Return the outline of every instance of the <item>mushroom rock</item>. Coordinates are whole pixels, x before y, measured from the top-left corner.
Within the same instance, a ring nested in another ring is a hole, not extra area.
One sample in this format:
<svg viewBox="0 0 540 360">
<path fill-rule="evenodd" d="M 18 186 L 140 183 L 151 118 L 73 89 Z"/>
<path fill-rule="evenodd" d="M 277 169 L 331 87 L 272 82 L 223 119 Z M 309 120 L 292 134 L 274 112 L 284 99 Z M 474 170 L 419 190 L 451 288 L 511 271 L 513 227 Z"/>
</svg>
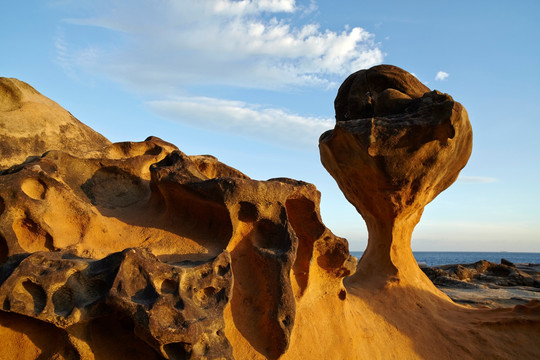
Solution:
<svg viewBox="0 0 540 360">
<path fill-rule="evenodd" d="M 412 253 L 410 243 L 413 229 L 420 219 L 425 205 L 456 180 L 460 171 L 468 161 L 472 147 L 472 131 L 465 108 L 446 94 L 430 90 L 409 73 L 395 66 L 381 65 L 351 74 L 339 89 L 335 100 L 336 124 L 334 129 L 326 132 L 320 138 L 320 152 L 323 165 L 335 179 L 344 194 L 366 221 L 369 234 L 368 246 L 351 281 L 363 286 L 381 286 L 393 284 L 410 285 L 438 292 L 417 265 Z"/>
<path fill-rule="evenodd" d="M 41 94 L 31 86 L 17 79 L 0 77 L 0 169 L 21 163 L 29 157 L 38 156 L 49 150 L 60 150 L 81 156 L 92 156 L 104 147 L 110 144 L 109 140 L 82 123 L 59 105 Z"/>
</svg>

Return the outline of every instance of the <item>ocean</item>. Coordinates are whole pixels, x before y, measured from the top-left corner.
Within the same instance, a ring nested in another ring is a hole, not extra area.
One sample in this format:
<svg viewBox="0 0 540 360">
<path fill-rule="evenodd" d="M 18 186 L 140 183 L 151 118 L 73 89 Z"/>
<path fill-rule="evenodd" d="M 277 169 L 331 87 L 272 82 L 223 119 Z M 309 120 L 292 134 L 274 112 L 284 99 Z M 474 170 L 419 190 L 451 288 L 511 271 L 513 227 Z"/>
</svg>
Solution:
<svg viewBox="0 0 540 360">
<path fill-rule="evenodd" d="M 417 251 L 413 253 L 417 261 L 426 263 L 429 266 L 433 266 L 451 264 L 473 263 L 482 260 L 486 260 L 497 263 L 500 263 L 501 259 L 503 258 L 514 263 L 540 263 L 540 253 L 512 252 L 445 252 Z M 350 254 L 360 259 L 363 253 L 362 251 L 351 251 Z"/>
</svg>

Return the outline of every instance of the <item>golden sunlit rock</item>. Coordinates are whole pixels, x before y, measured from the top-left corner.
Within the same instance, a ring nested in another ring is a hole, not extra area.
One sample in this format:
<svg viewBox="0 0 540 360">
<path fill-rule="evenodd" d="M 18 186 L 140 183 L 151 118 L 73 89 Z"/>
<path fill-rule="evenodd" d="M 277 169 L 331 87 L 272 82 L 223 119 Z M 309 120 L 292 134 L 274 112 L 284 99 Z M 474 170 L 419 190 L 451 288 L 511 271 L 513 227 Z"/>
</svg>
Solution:
<svg viewBox="0 0 540 360">
<path fill-rule="evenodd" d="M 410 244 L 413 229 L 420 219 L 425 205 L 456 180 L 460 171 L 466 164 L 472 149 L 472 132 L 466 110 L 448 95 L 429 90 L 409 73 L 394 66 L 382 65 L 352 74 L 339 89 L 335 102 L 337 123 L 334 129 L 323 134 L 320 140 L 321 161 L 337 182 L 344 194 L 366 221 L 369 234 L 368 246 L 352 281 L 364 283 L 375 281 L 383 285 L 387 282 L 405 283 L 439 292 L 419 269 L 413 256 Z"/>
<path fill-rule="evenodd" d="M 91 156 L 110 143 L 107 139 L 79 121 L 59 105 L 41 94 L 31 86 L 17 79 L 0 77 L 0 132 L 1 136 L 0 149 L 0 170 L 23 162 L 29 157 L 42 155 L 46 150 L 60 150 L 79 156 Z"/>
<path fill-rule="evenodd" d="M 480 309 L 456 304 L 434 286 L 416 264 L 410 248 L 411 235 L 425 205 L 455 181 L 471 153 L 472 133 L 465 109 L 447 94 L 431 91 L 410 74 L 394 66 L 380 66 L 351 75 L 340 88 L 336 102 L 336 128 L 320 137 L 321 160 L 369 226 L 369 246 L 359 263 L 349 253 L 347 240 L 334 235 L 322 222 L 319 206 L 321 196 L 313 184 L 286 178 L 257 181 L 209 155 L 188 156 L 172 144 L 152 136 L 141 142 L 112 143 L 83 125 L 56 104 L 17 79 L 2 79 L 0 98 L 0 151 L 0 272 L 0 359 L 286 359 L 532 359 L 540 357 L 540 304 L 536 302 L 503 309 Z M 38 146 L 27 139 L 38 139 Z"/>
</svg>

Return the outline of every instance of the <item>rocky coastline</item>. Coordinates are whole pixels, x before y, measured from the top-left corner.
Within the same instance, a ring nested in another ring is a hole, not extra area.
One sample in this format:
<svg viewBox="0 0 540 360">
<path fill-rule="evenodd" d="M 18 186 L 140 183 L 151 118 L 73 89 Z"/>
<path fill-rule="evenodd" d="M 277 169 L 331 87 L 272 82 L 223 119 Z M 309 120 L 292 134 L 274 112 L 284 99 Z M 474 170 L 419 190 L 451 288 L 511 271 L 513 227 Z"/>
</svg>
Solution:
<svg viewBox="0 0 540 360">
<path fill-rule="evenodd" d="M 431 267 L 421 266 L 422 270 L 435 285 L 457 303 L 489 308 L 508 307 L 540 301 L 540 264 L 530 263 L 515 264 L 502 258 L 500 263 L 495 263 L 484 260 L 467 264 L 451 264 Z"/>
<path fill-rule="evenodd" d="M 0 339 L 0 360 L 125 360 L 244 359 L 256 360 L 351 359 L 540 359 L 540 301 L 520 303 L 461 299 L 465 292 L 527 291 L 538 294 L 538 267 L 484 262 L 420 269 L 411 250 L 412 231 L 421 219 L 424 207 L 456 180 L 472 152 L 472 130 L 466 109 L 449 95 L 428 88 L 413 75 L 395 66 L 381 65 L 351 74 L 342 84 L 335 99 L 336 127 L 320 135 L 319 148 L 322 163 L 368 226 L 368 247 L 359 261 L 349 254 L 349 243 L 324 225 L 319 210 L 321 195 L 314 185 L 300 180 L 279 177 L 258 181 L 208 155 L 187 155 L 172 143 L 151 136 L 143 141 L 110 142 L 28 84 L 16 79 L 0 78 Z"/>
</svg>

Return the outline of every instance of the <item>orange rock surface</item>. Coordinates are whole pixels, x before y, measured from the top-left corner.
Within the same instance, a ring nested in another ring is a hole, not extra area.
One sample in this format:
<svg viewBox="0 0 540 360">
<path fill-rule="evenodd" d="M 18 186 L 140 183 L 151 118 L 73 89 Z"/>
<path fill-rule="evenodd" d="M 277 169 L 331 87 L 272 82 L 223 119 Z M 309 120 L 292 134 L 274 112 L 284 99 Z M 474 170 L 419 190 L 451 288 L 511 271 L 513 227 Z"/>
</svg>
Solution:
<svg viewBox="0 0 540 360">
<path fill-rule="evenodd" d="M 188 156 L 171 144 L 152 136 L 144 141 L 111 144 L 26 84 L 13 79 L 1 79 L 0 138 L 15 145 L 2 154 L 0 177 L 0 318 L 0 359 L 479 359 L 532 359 L 540 357 L 540 307 L 538 303 L 502 309 L 475 309 L 455 304 L 435 287 L 419 269 L 410 250 L 411 232 L 420 218 L 424 206 L 456 179 L 471 151 L 472 133 L 465 109 L 448 95 L 430 91 L 411 75 L 396 67 L 382 66 L 351 75 L 340 88 L 336 102 L 337 127 L 320 138 L 321 161 L 369 225 L 369 245 L 356 270 L 356 260 L 349 255 L 347 240 L 336 236 L 323 224 L 319 211 L 320 194 L 312 184 L 285 178 L 257 181 L 207 155 Z M 58 137 L 67 120 L 84 138 L 66 133 Z M 42 111 L 48 115 L 43 129 L 34 127 L 35 118 Z M 40 147 L 19 146 L 32 136 L 41 139 Z M 20 133 L 4 130 L 20 127 Z"/>
<path fill-rule="evenodd" d="M 47 150 L 60 150 L 81 156 L 91 156 L 98 150 L 110 144 L 107 139 L 79 121 L 59 105 L 38 92 L 31 86 L 17 79 L 0 77 L 0 132 L 1 136 L 0 151 L 0 169 L 21 163 L 29 157 L 42 155 Z"/>
<path fill-rule="evenodd" d="M 466 110 L 448 95 L 430 91 L 410 74 L 394 66 L 383 65 L 360 71 L 350 76 L 339 89 L 335 102 L 337 123 L 334 129 L 323 134 L 320 140 L 321 160 L 324 166 L 335 179 L 348 200 L 354 205 L 366 222 L 369 234 L 368 246 L 352 280 L 365 284 L 370 281 L 376 285 L 385 286 L 391 283 L 414 286 L 438 293 L 434 286 L 420 270 L 413 256 L 410 244 L 413 229 L 420 219 L 425 205 L 456 180 L 460 171 L 468 161 L 472 148 L 472 132 Z"/>
</svg>

